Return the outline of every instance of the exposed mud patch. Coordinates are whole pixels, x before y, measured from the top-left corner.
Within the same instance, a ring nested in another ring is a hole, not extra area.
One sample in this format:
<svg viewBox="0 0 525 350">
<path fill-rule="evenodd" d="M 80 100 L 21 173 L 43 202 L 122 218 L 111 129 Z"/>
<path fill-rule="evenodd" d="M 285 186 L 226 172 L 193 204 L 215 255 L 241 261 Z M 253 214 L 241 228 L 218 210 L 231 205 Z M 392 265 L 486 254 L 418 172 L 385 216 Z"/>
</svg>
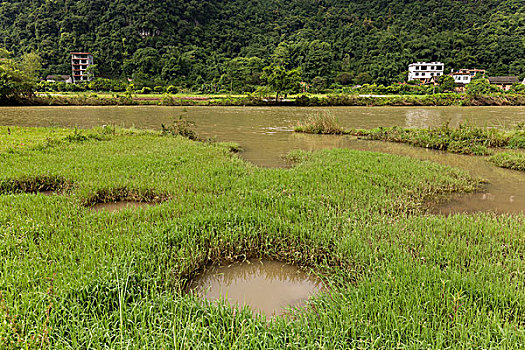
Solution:
<svg viewBox="0 0 525 350">
<path fill-rule="evenodd" d="M 141 202 L 131 201 L 119 201 L 117 202 L 98 203 L 91 207 L 92 210 L 97 211 L 105 211 L 112 212 L 119 211 L 123 209 L 134 208 L 142 208 L 150 206 L 156 203 Z"/>
<path fill-rule="evenodd" d="M 286 313 L 289 309 L 303 306 L 307 299 L 323 290 L 323 285 L 320 279 L 292 265 L 276 261 L 262 260 L 252 260 L 225 266 L 213 266 L 207 269 L 190 283 L 187 291 L 195 294 L 214 302 L 218 300 L 226 300 L 230 305 L 239 307 L 248 306 L 254 311 L 269 316 L 281 315 Z"/>
<path fill-rule="evenodd" d="M 157 204 L 169 199 L 169 195 L 158 193 L 152 189 L 146 190 L 137 190 L 126 188 L 112 188 L 108 189 L 102 189 L 98 191 L 83 202 L 83 205 L 94 210 L 101 210 L 114 211 L 124 209 L 124 208 L 143 207 Z"/>
<path fill-rule="evenodd" d="M 68 181 L 62 177 L 51 175 L 38 175 L 40 176 L 25 177 L 0 180 L 0 194 L 32 193 L 41 193 L 45 195 L 51 195 L 57 192 L 66 190 L 72 186 L 71 182 Z"/>
</svg>

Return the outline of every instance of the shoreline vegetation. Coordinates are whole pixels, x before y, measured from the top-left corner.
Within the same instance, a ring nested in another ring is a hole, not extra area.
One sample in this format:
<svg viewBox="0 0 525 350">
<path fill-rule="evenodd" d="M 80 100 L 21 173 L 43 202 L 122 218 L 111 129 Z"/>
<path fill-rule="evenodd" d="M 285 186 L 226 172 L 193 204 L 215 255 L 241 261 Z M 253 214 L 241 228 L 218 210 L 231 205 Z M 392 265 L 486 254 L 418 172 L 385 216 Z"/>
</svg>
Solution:
<svg viewBox="0 0 525 350">
<path fill-rule="evenodd" d="M 391 127 L 382 127 L 371 129 L 346 129 L 341 126 L 335 116 L 329 113 L 320 113 L 312 116 L 307 120 L 296 125 L 293 131 L 302 133 L 336 135 L 349 135 L 368 140 L 375 140 L 409 144 L 413 146 L 438 150 L 459 154 L 486 156 L 492 155 L 489 161 L 498 166 L 518 170 L 525 170 L 525 155 L 518 152 L 506 152 L 498 153 L 499 150 L 508 149 L 525 150 L 525 126 L 519 123 L 513 130 L 500 130 L 492 128 L 473 126 L 468 123 L 462 123 L 456 128 L 451 127 L 448 122 L 438 127 L 422 129 L 417 128 Z"/>
<path fill-rule="evenodd" d="M 87 130 L 31 128 L 0 129 L 0 159 L 0 256 L 4 265 L 0 272 L 0 343 L 1 349 L 86 348 L 102 343 L 108 348 L 193 348 L 235 344 L 239 348 L 306 348 L 331 347 L 442 348 L 453 346 L 468 348 L 519 348 L 525 341 L 523 329 L 525 307 L 523 217 L 519 215 L 459 214 L 446 217 L 429 213 L 424 204 L 439 196 L 474 191 L 480 183 L 463 171 L 431 162 L 387 154 L 340 149 L 294 153 L 295 166 L 285 169 L 258 168 L 232 154 L 227 146 L 190 140 L 186 124 L 177 120 L 159 132 L 108 127 Z M 213 304 L 184 292 L 188 282 L 210 264 L 261 258 L 286 262 L 321 276 L 327 291 L 309 300 L 305 307 L 269 320 L 245 308 L 239 311 L 224 303 Z M 93 204 L 117 200 L 136 200 L 157 205 L 111 212 L 91 210 Z M 13 145 L 26 144 L 35 135 L 34 144 L 9 152 Z M 37 147 L 47 141 L 52 147 Z"/>
<path fill-rule="evenodd" d="M 494 164 L 499 167 L 506 168 L 519 171 L 525 171 L 525 153 L 511 152 L 502 152 L 494 155 L 489 158 L 490 162 Z"/>
<path fill-rule="evenodd" d="M 269 98 L 251 95 L 181 95 L 161 94 L 133 95 L 121 93 L 80 93 L 76 94 L 48 93 L 39 93 L 30 97 L 21 97 L 10 102 L 11 105 L 36 106 L 92 106 L 115 105 L 150 105 L 173 106 L 303 106 L 307 107 L 324 106 L 525 106 L 525 94 L 497 93 L 486 95 L 472 95 L 453 93 L 440 93 L 429 95 L 364 95 L 340 93 L 341 94 L 311 95 L 306 94 L 293 96 L 276 102 L 275 98 Z"/>
</svg>

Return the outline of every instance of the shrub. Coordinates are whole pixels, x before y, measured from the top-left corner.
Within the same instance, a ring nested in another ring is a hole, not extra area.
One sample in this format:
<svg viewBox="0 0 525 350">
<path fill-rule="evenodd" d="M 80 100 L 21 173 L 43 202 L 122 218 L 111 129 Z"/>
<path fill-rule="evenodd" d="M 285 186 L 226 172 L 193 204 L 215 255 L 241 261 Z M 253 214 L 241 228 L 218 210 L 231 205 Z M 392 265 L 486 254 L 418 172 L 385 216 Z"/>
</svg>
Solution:
<svg viewBox="0 0 525 350">
<path fill-rule="evenodd" d="M 101 78 L 97 78 L 88 83 L 88 87 L 90 90 L 97 91 L 125 92 L 128 85 L 121 81 L 109 79 Z"/>
<path fill-rule="evenodd" d="M 298 125 L 295 129 L 296 132 L 301 132 L 313 134 L 344 134 L 347 132 L 340 126 L 336 117 L 332 114 L 327 112 L 328 113 L 319 113 L 309 117 L 307 121 Z"/>
<path fill-rule="evenodd" d="M 179 117 L 175 119 L 172 125 L 166 126 L 163 124 L 161 124 L 162 132 L 163 135 L 182 136 L 191 140 L 197 140 L 197 136 L 194 127 L 194 123 L 185 119 L 183 116 L 179 116 Z"/>
<path fill-rule="evenodd" d="M 468 95 L 475 96 L 483 95 L 488 94 L 492 92 L 499 92 L 500 90 L 497 86 L 491 85 L 488 79 L 482 78 L 484 79 L 480 79 L 472 80 L 470 83 L 466 85 L 465 90 L 465 91 Z"/>
<path fill-rule="evenodd" d="M 178 89 L 177 87 L 173 85 L 169 85 L 166 90 L 166 92 L 170 94 L 174 94 L 178 93 Z"/>
</svg>

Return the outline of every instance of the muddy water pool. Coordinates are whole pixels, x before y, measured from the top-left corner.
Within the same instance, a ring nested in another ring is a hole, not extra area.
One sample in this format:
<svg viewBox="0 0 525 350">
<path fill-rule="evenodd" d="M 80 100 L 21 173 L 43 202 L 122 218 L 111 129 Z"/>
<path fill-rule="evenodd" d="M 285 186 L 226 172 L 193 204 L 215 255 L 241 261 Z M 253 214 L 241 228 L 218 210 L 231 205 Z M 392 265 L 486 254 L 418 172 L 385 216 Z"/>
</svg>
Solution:
<svg viewBox="0 0 525 350">
<path fill-rule="evenodd" d="M 298 308 L 304 305 L 307 299 L 322 291 L 322 282 L 317 278 L 294 266 L 275 261 L 259 260 L 252 260 L 225 266 L 216 266 L 208 268 L 204 273 L 191 282 L 189 291 L 212 302 L 223 300 L 233 306 L 240 307 L 247 306 L 254 311 L 271 317 L 283 314 L 290 311 L 290 308 Z"/>
</svg>

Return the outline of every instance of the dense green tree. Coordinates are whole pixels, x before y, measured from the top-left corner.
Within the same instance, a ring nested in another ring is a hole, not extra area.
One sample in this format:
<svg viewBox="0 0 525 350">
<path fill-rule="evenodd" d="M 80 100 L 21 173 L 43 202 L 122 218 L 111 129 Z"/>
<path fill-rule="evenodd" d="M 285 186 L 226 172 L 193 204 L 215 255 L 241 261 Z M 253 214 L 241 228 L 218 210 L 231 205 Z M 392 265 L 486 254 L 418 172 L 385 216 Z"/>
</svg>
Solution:
<svg viewBox="0 0 525 350">
<path fill-rule="evenodd" d="M 477 96 L 491 93 L 492 92 L 496 92 L 500 91 L 497 86 L 491 85 L 488 79 L 484 78 L 480 78 L 480 79 L 473 80 L 468 84 L 466 85 L 465 90 L 465 91 L 468 95 Z"/>
<path fill-rule="evenodd" d="M 228 81 L 224 83 L 230 86 L 230 91 L 255 91 L 256 86 L 260 85 L 261 81 L 260 77 L 264 66 L 262 59 L 255 57 L 245 58 L 247 57 L 238 57 L 229 61 L 226 65 L 225 79 Z"/>
<path fill-rule="evenodd" d="M 521 82 L 517 82 L 513 84 L 511 88 L 511 91 L 517 93 L 525 93 L 525 84 Z"/>
<path fill-rule="evenodd" d="M 311 87 L 313 92 L 322 92 L 327 86 L 327 79 L 323 77 L 319 76 L 316 76 L 312 81 Z"/>
<path fill-rule="evenodd" d="M 373 80 L 372 76 L 367 72 L 363 72 L 361 73 L 360 73 L 356 76 L 355 81 L 358 84 L 370 84 Z"/>
<path fill-rule="evenodd" d="M 161 58 L 159 52 L 153 48 L 149 47 L 147 48 L 138 49 L 133 55 L 131 59 L 125 61 L 123 69 L 125 73 L 129 76 L 139 75 L 140 76 L 146 76 L 150 77 L 157 76 L 160 72 L 162 67 L 161 64 Z"/>
<path fill-rule="evenodd" d="M 304 56 L 305 57 L 304 62 L 301 66 L 303 70 L 305 80 L 311 81 L 316 77 L 331 77 L 331 64 L 333 60 L 332 56 L 333 52 L 330 44 L 326 42 L 322 42 L 318 40 L 310 42 Z"/>
<path fill-rule="evenodd" d="M 455 81 L 453 77 L 448 75 L 443 75 L 438 78 L 438 82 L 440 89 L 441 92 L 451 92 L 455 91 L 456 85 Z"/>
<path fill-rule="evenodd" d="M 297 68 L 289 70 L 280 65 L 273 65 L 264 67 L 263 72 L 261 78 L 266 81 L 268 87 L 273 90 L 276 94 L 276 101 L 279 101 L 279 97 L 282 93 L 286 98 L 286 94 L 299 92 L 300 88 L 301 78 L 301 69 Z"/>
<path fill-rule="evenodd" d="M 354 76 L 352 73 L 348 72 L 341 72 L 336 76 L 335 81 L 342 85 L 349 85 L 353 82 L 354 78 Z"/>
<path fill-rule="evenodd" d="M 31 52 L 23 55 L 19 64 L 20 69 L 29 77 L 34 80 L 37 81 L 42 72 L 42 60 L 40 56 L 33 52 Z"/>
<path fill-rule="evenodd" d="M 33 94 L 34 84 L 30 77 L 10 58 L 10 54 L 7 50 L 0 48 L 0 103 L 5 103 L 23 96 L 27 96 Z"/>
</svg>

